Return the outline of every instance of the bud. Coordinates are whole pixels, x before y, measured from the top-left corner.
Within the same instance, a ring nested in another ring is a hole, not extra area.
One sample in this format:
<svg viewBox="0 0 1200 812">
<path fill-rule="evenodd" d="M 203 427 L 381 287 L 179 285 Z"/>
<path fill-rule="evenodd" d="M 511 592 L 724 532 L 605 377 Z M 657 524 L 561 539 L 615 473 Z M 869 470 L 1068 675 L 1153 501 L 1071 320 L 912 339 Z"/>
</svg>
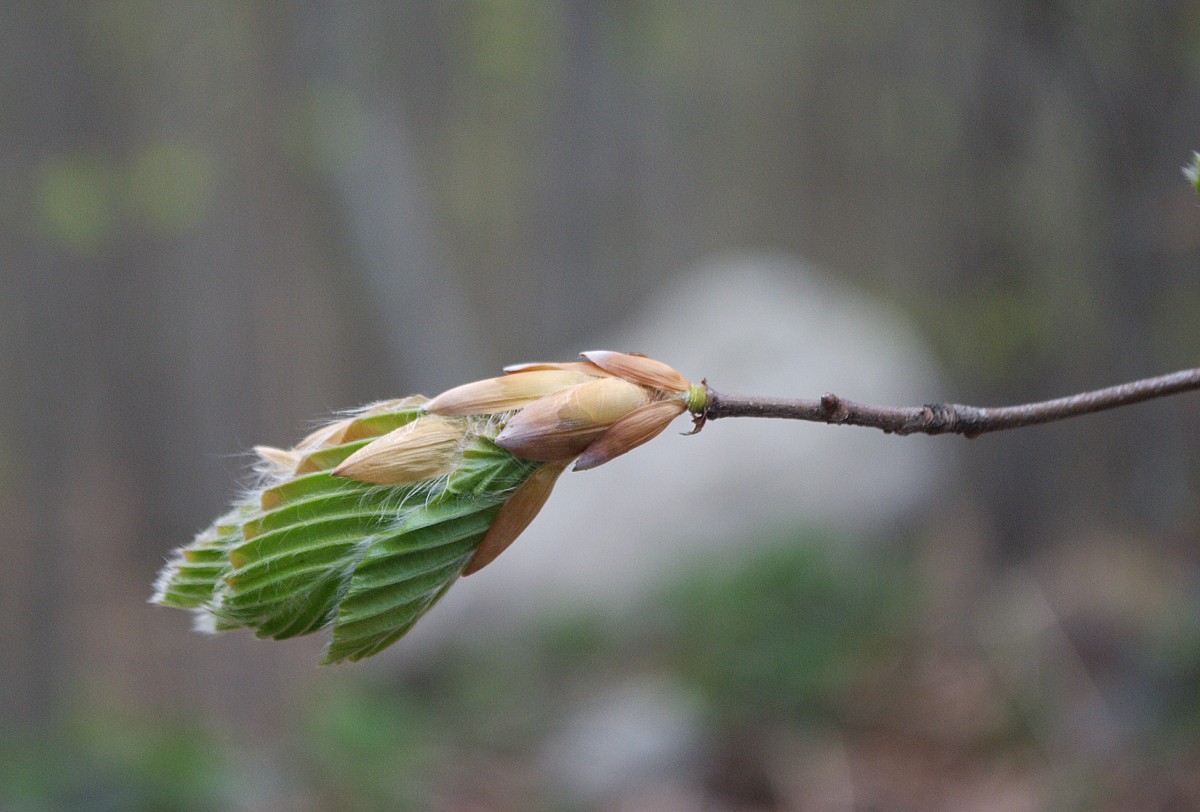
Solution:
<svg viewBox="0 0 1200 812">
<path fill-rule="evenodd" d="M 353 421 L 351 418 L 339 420 L 318 428 L 302 439 L 293 447 L 294 452 L 308 451 L 335 446 L 341 443 L 345 432 Z"/>
<path fill-rule="evenodd" d="M 439 477 L 452 472 L 460 455 L 466 428 L 463 421 L 442 417 L 428 416 L 416 420 L 396 429 L 355 451 L 332 471 L 335 476 L 383 485 L 402 485 Z"/>
<path fill-rule="evenodd" d="M 269 467 L 281 471 L 294 470 L 300 459 L 299 455 L 294 451 L 260 445 L 253 448 L 254 453 Z"/>
<path fill-rule="evenodd" d="M 520 409 L 547 395 L 595 379 L 580 372 L 555 369 L 539 369 L 534 371 L 483 380 L 460 386 L 442 393 L 426 404 L 426 410 L 433 414 L 448 415 L 465 415 L 492 414 Z"/>
<path fill-rule="evenodd" d="M 638 355 L 596 351 L 575 362 L 522 364 L 506 368 L 507 375 L 457 387 L 428 400 L 420 396 L 378 402 L 319 427 L 290 449 L 256 446 L 258 480 L 229 511 L 172 556 L 157 578 L 152 602 L 195 611 L 198 629 L 215 632 L 247 627 L 260 636 L 281 639 L 333 627 L 325 663 L 371 657 L 404 635 L 460 575 L 474 573 L 492 561 L 520 535 L 543 507 L 558 477 L 573 458 L 579 471 L 597 466 L 651 439 L 696 402 L 698 390 L 666 364 Z"/>
<path fill-rule="evenodd" d="M 589 361 L 581 361 L 577 362 L 539 362 L 510 365 L 503 368 L 506 373 L 512 375 L 526 372 L 546 370 L 555 370 L 577 372 L 594 377 L 611 377 L 612 375 Z"/>
<path fill-rule="evenodd" d="M 599 465 L 651 439 L 663 430 L 670 421 L 687 409 L 692 387 L 686 379 L 670 366 L 644 356 L 608 351 L 591 351 L 581 354 L 588 360 L 569 364 L 524 364 L 506 368 L 511 377 L 542 374 L 551 369 L 576 371 L 590 375 L 588 381 L 549 394 L 531 403 L 510 419 L 495 441 L 516 455 L 540 461 L 566 462 L 585 453 L 601 436 L 612 432 L 601 446 L 576 465 L 576 470 L 585 470 Z M 591 369 L 609 377 L 591 377 Z"/>
<path fill-rule="evenodd" d="M 657 436 L 677 417 L 687 409 L 687 405 L 681 400 L 664 400 L 653 402 L 638 408 L 616 421 L 586 448 L 572 470 L 583 471 L 596 467 L 641 445 Z"/>
<path fill-rule="evenodd" d="M 497 437 L 495 442 L 516 455 L 534 460 L 565 462 L 577 456 L 610 425 L 633 410 L 649 402 L 652 394 L 644 387 L 616 377 L 594 379 L 574 387 L 554 393 L 536 401 L 513 417 Z"/>
<path fill-rule="evenodd" d="M 645 356 L 608 351 L 590 351 L 580 354 L 585 358 L 606 371 L 621 378 L 653 388 L 669 392 L 686 392 L 690 385 L 677 371 L 665 364 Z"/>
</svg>

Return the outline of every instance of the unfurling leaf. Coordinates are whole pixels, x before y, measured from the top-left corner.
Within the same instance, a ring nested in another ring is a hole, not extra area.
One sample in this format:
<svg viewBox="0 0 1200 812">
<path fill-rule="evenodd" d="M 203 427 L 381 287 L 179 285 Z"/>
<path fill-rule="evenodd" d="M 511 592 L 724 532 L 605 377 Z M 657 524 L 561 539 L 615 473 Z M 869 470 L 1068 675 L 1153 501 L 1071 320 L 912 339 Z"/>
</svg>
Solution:
<svg viewBox="0 0 1200 812">
<path fill-rule="evenodd" d="M 404 635 L 460 575 L 479 571 L 507 548 L 538 514 L 567 463 L 581 454 L 579 469 L 594 467 L 652 438 L 686 408 L 687 381 L 665 364 L 641 357 L 600 351 L 579 362 L 517 365 L 506 376 L 457 387 L 429 401 L 420 396 L 380 402 L 316 429 L 290 449 L 256 446 L 258 481 L 233 508 L 173 555 L 159 575 L 151 602 L 195 611 L 198 629 L 215 632 L 248 627 L 259 636 L 283 639 L 332 627 L 332 640 L 324 661 L 358 660 L 379 652 Z"/>
</svg>

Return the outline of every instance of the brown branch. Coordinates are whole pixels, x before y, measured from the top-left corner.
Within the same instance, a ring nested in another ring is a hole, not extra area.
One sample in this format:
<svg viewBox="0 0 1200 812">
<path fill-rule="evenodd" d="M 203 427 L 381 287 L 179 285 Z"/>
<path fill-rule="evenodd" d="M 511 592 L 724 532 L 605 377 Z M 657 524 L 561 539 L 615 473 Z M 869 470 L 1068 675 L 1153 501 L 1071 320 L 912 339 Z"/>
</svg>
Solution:
<svg viewBox="0 0 1200 812">
<path fill-rule="evenodd" d="M 995 408 L 987 408 L 956 404 L 929 404 L 919 407 L 889 408 L 854 402 L 832 394 L 825 394 L 817 401 L 730 395 L 707 389 L 707 402 L 696 423 L 727 417 L 758 417 L 791 419 L 879 428 L 886 433 L 961 434 L 970 438 L 985 433 L 1055 421 L 1188 391 L 1200 389 L 1200 367 L 1042 402 Z"/>
</svg>

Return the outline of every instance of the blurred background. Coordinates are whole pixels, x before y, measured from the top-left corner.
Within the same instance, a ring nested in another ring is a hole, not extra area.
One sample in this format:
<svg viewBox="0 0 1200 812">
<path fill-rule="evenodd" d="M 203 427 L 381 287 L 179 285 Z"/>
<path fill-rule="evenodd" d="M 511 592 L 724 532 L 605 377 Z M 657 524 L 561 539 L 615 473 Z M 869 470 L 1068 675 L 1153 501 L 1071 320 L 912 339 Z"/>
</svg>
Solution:
<svg viewBox="0 0 1200 812">
<path fill-rule="evenodd" d="M 251 444 L 288 445 L 330 411 L 488 376 L 508 362 L 564 358 L 597 346 L 647 352 L 720 389 L 813 398 L 825 391 L 896 406 L 943 399 L 989 406 L 1045 398 L 1200 364 L 1200 205 L 1179 170 L 1200 145 L 1200 4 L 1188 2 L 585 3 L 194 3 L 130 1 L 0 3 L 0 809 L 247 810 L 406 809 L 1198 809 L 1200 797 L 1200 398 L 1191 395 L 972 442 L 782 422 L 720 421 L 692 439 L 671 434 L 594 473 L 567 476 L 540 521 L 493 567 L 458 585 L 411 637 L 365 665 L 317 668 L 322 642 L 193 635 L 187 615 L 145 605 L 157 567 L 233 498 Z"/>
</svg>

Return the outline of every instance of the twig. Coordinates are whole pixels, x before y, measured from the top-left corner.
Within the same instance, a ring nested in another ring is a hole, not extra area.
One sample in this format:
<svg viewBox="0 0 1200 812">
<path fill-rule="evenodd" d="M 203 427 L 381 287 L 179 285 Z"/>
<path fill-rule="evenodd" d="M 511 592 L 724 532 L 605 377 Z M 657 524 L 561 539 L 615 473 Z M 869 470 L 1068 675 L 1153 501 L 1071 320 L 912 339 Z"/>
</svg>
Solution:
<svg viewBox="0 0 1200 812">
<path fill-rule="evenodd" d="M 1200 367 L 1042 402 L 994 408 L 942 403 L 913 407 L 890 408 L 859 403 L 826 393 L 818 400 L 786 399 L 723 394 L 707 388 L 707 403 L 697 418 L 697 429 L 706 420 L 733 417 L 758 417 L 791 419 L 879 428 L 886 433 L 961 434 L 969 438 L 985 433 L 1055 421 L 1188 391 L 1200 389 Z"/>
</svg>

